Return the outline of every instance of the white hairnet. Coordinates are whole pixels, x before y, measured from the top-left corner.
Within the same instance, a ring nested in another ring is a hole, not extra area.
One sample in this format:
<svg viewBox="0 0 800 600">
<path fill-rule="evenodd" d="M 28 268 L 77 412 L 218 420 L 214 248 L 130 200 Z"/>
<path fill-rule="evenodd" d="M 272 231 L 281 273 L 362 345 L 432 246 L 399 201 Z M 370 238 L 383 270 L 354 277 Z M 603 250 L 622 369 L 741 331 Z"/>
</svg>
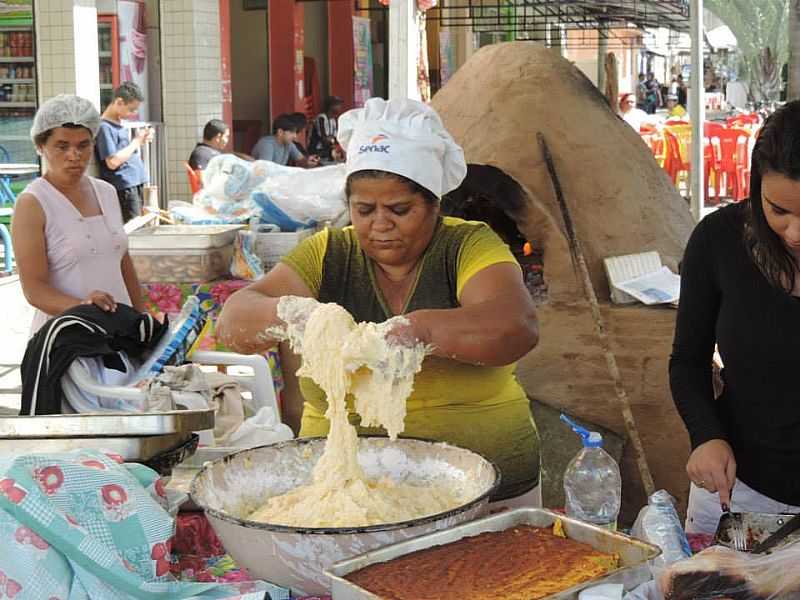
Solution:
<svg viewBox="0 0 800 600">
<path fill-rule="evenodd" d="M 386 101 L 380 98 L 374 98 L 367 101 L 364 107 L 348 111 L 339 118 L 338 140 L 347 151 L 346 175 L 365 170 L 381 170 L 401 175 L 417 183 L 439 197 L 457 188 L 466 176 L 467 168 L 463 151 L 446 130 L 438 114 L 428 105 L 414 100 L 404 99 Z"/>
<path fill-rule="evenodd" d="M 31 139 L 44 132 L 70 123 L 83 126 L 90 130 L 93 138 L 97 136 L 100 126 L 100 115 L 94 105 L 87 99 L 74 95 L 61 94 L 46 101 L 42 104 L 35 115 L 31 131 Z"/>
</svg>

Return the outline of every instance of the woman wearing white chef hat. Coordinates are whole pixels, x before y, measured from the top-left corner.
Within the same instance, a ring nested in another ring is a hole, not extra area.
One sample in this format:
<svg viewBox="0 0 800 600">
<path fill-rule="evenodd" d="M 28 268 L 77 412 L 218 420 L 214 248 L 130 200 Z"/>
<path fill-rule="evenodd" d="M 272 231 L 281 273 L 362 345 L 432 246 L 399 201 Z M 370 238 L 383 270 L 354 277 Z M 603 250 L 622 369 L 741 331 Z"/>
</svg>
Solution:
<svg viewBox="0 0 800 600">
<path fill-rule="evenodd" d="M 230 298 L 217 326 L 225 342 L 238 352 L 262 352 L 276 343 L 262 332 L 281 323 L 275 310 L 282 295 L 310 297 L 344 306 L 357 321 L 382 322 L 398 314 L 407 316 L 409 327 L 397 335 L 422 341 L 435 349 L 417 376 L 408 404 L 404 435 L 445 441 L 474 450 L 495 462 L 502 472 L 502 485 L 493 499 L 518 498 L 519 504 L 540 505 L 538 437 L 526 395 L 514 376 L 515 362 L 537 345 L 538 329 L 534 307 L 511 251 L 486 224 L 440 216 L 440 198 L 460 185 L 467 171 L 462 149 L 452 139 L 434 110 L 417 101 L 370 99 L 363 108 L 349 111 L 339 119 L 339 140 L 347 152 L 347 196 L 352 226 L 342 229 L 327 229 L 302 242 L 263 278 Z M 305 401 L 300 436 L 318 436 L 327 434 L 325 395 L 309 379 L 300 380 Z M 361 427 L 359 433 L 377 433 Z"/>
</svg>

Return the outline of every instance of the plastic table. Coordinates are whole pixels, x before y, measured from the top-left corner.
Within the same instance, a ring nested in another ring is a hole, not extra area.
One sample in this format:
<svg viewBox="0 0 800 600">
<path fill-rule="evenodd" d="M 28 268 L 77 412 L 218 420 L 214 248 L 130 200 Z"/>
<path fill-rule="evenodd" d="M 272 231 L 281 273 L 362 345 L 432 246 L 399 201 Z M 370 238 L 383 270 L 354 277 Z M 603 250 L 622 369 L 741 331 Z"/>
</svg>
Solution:
<svg viewBox="0 0 800 600">
<path fill-rule="evenodd" d="M 16 198 L 10 186 L 11 178 L 38 173 L 40 165 L 32 163 L 0 163 L 0 217 L 5 217 L 10 216 L 13 211 L 13 206 Z M 4 223 L 0 223 L 0 237 L 2 241 L 4 249 L 4 270 L 11 273 L 13 262 L 13 252 L 10 235 L 8 228 Z"/>
</svg>

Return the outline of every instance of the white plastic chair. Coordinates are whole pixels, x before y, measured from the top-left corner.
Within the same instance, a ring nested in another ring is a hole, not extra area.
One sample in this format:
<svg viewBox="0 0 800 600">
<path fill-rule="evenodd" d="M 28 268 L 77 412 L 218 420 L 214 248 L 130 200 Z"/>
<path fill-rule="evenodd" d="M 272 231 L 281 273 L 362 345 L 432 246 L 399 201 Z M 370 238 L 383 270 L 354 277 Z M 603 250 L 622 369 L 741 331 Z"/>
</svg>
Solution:
<svg viewBox="0 0 800 600">
<path fill-rule="evenodd" d="M 242 388 L 250 392 L 252 399 L 249 407 L 254 413 L 263 407 L 271 408 L 279 420 L 280 414 L 269 365 L 265 357 L 260 355 L 248 355 L 211 351 L 196 351 L 190 356 L 190 361 L 198 364 L 228 366 L 241 366 L 253 368 L 253 376 L 231 376 Z M 84 392 L 100 398 L 114 398 L 139 403 L 146 399 L 146 391 L 134 386 L 109 385 L 99 382 L 94 378 L 80 361 L 76 360 L 70 366 L 67 372 L 62 378 L 62 390 L 68 399 Z M 192 410 L 207 408 L 207 402 L 200 393 L 191 392 L 171 391 L 174 404 Z M 214 446 L 213 430 L 206 430 L 199 433 L 201 445 Z"/>
</svg>

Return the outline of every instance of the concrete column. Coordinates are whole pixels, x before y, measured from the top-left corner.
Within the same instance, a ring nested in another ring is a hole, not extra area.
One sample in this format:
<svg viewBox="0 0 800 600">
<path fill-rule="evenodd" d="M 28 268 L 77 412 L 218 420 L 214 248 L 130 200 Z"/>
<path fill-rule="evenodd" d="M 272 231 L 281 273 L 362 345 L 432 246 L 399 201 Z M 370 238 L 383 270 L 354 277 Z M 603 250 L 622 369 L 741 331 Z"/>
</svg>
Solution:
<svg viewBox="0 0 800 600">
<path fill-rule="evenodd" d="M 419 52 L 419 38 L 416 22 L 416 13 L 417 9 L 415 0 L 392 0 L 389 5 L 389 99 L 401 98 L 420 99 L 417 83 L 417 59 Z"/>
<path fill-rule="evenodd" d="M 268 25 L 270 111 L 273 121 L 279 114 L 303 111 L 304 84 L 303 71 L 304 41 L 304 5 L 294 0 L 271 0 L 268 5 L 267 15 Z"/>
<path fill-rule="evenodd" d="M 563 31 L 561 23 L 554 21 L 548 22 L 549 43 L 553 52 L 563 57 L 565 54 L 565 50 L 562 39 Z"/>
<path fill-rule="evenodd" d="M 230 5 L 228 0 L 219 0 L 220 42 L 221 68 L 221 82 L 223 109 L 222 108 L 223 120 L 228 124 L 231 133 L 229 143 L 225 150 L 230 151 L 234 148 L 233 115 L 233 105 L 231 79 L 231 54 Z"/>
<path fill-rule="evenodd" d="M 459 68 L 469 60 L 474 52 L 474 33 L 471 26 L 460 27 L 452 28 L 454 39 L 457 68 Z M 464 19 L 469 18 L 470 13 L 468 8 L 460 8 L 458 13 L 458 17 Z"/>
<path fill-rule="evenodd" d="M 38 0 L 34 4 L 37 47 L 38 96 L 40 103 L 58 94 L 75 94 L 87 98 L 99 108 L 99 66 L 97 32 L 97 10 L 95 0 Z"/>
<path fill-rule="evenodd" d="M 195 144 L 200 140 L 205 123 L 211 118 L 223 118 L 222 57 L 220 39 L 220 23 L 219 0 L 184 0 L 184 2 L 164 2 L 160 3 L 162 23 L 161 32 L 163 97 L 163 118 L 165 125 L 166 160 L 161 164 L 167 174 L 167 190 L 159 190 L 163 201 L 176 200 L 190 200 L 191 194 L 182 162 L 187 160 Z"/>
<path fill-rule="evenodd" d="M 690 180 L 691 194 L 690 207 L 695 220 L 699 221 L 702 215 L 705 194 L 704 157 L 704 146 L 703 148 L 705 112 L 703 80 L 704 76 L 703 47 L 704 43 L 703 28 L 703 0 L 692 0 L 690 6 L 690 30 L 692 42 L 691 51 L 691 60 L 692 68 L 690 85 L 689 110 L 692 126 L 692 139 Z"/>
<path fill-rule="evenodd" d="M 598 43 L 597 66 L 597 86 L 601 93 L 605 94 L 606 81 L 607 81 L 605 68 L 606 58 L 608 51 L 608 37 L 610 34 L 608 21 L 600 20 L 598 30 Z"/>
</svg>

